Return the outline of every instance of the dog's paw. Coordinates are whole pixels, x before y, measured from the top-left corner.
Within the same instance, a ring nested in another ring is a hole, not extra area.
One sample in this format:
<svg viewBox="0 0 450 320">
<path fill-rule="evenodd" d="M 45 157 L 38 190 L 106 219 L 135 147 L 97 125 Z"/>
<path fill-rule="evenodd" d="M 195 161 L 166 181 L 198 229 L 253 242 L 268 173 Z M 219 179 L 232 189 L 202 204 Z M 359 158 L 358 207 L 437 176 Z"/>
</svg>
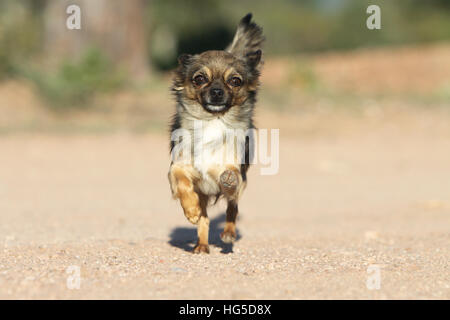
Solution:
<svg viewBox="0 0 450 320">
<path fill-rule="evenodd" d="M 199 220 L 201 213 L 201 208 L 194 206 L 195 207 L 191 207 L 184 210 L 184 213 L 187 219 L 193 224 L 197 224 Z"/>
<path fill-rule="evenodd" d="M 229 243 L 233 243 L 236 239 L 236 233 L 231 231 L 225 231 L 220 234 L 220 239 L 221 237 L 222 242 L 229 244 Z"/>
<path fill-rule="evenodd" d="M 236 172 L 231 170 L 226 170 L 221 174 L 220 179 L 220 183 L 222 187 L 225 191 L 227 193 L 232 193 L 236 190 L 239 180 L 238 176 Z"/>
<path fill-rule="evenodd" d="M 205 253 L 209 254 L 209 245 L 205 244 L 198 244 L 194 247 L 193 252 L 195 254 Z"/>
</svg>

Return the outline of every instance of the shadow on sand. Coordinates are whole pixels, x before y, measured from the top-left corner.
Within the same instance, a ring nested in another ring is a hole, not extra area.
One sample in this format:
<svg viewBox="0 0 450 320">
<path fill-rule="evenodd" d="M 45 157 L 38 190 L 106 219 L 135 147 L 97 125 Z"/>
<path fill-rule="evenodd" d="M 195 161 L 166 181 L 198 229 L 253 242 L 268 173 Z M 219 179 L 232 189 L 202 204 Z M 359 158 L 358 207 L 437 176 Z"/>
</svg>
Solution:
<svg viewBox="0 0 450 320">
<path fill-rule="evenodd" d="M 190 252 L 192 251 L 197 241 L 197 227 L 176 227 L 171 231 L 170 236 L 169 244 L 175 247 L 183 249 Z M 221 253 L 227 254 L 233 252 L 233 244 L 229 244 L 223 243 L 220 239 L 220 234 L 223 230 L 223 228 L 218 227 L 225 222 L 226 213 L 223 213 L 211 220 L 210 221 L 209 240 L 209 244 L 217 247 L 221 248 Z M 236 242 L 241 238 L 239 231 L 237 229 Z"/>
</svg>

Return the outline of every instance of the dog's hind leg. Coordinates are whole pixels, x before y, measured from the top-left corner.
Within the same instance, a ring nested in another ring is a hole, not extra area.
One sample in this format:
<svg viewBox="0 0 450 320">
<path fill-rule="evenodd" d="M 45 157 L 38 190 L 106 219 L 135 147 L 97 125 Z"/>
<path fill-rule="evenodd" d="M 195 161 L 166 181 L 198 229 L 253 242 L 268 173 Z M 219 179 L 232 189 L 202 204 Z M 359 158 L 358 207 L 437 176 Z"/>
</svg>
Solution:
<svg viewBox="0 0 450 320">
<path fill-rule="evenodd" d="M 238 212 L 238 207 L 237 203 L 233 200 L 229 200 L 226 212 L 226 221 L 224 229 L 220 236 L 221 240 L 225 243 L 233 243 L 236 239 L 236 219 Z"/>
<path fill-rule="evenodd" d="M 246 181 L 244 180 L 239 168 L 234 165 L 227 165 L 222 168 L 215 168 L 209 171 L 209 174 L 217 179 L 222 193 L 224 195 L 228 202 L 226 213 L 226 222 L 224 230 L 220 235 L 221 239 L 224 243 L 233 243 L 236 239 L 236 219 L 238 212 L 238 202 L 239 198 L 246 186 Z"/>
<path fill-rule="evenodd" d="M 209 219 L 207 215 L 207 208 L 208 196 L 200 194 L 199 197 L 200 201 L 201 213 L 198 223 L 197 231 L 198 237 L 198 241 L 192 253 L 209 253 L 209 247 L 208 243 L 209 233 Z"/>
</svg>

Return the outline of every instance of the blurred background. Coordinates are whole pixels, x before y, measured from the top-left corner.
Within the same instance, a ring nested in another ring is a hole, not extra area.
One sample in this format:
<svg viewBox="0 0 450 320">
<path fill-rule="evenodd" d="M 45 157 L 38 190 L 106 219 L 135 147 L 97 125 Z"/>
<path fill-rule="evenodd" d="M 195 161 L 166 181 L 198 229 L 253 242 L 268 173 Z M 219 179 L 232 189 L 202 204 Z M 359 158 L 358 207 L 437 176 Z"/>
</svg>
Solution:
<svg viewBox="0 0 450 320">
<path fill-rule="evenodd" d="M 164 128 L 173 106 L 168 90 L 171 70 L 176 66 L 176 58 L 181 53 L 197 53 L 209 49 L 223 49 L 232 38 L 239 19 L 248 12 L 253 12 L 255 20 L 264 27 L 267 38 L 265 53 L 267 63 L 263 74 L 260 109 L 272 111 L 295 113 L 323 111 L 341 106 L 353 112 L 365 111 L 374 101 L 395 100 L 413 105 L 442 105 L 450 100 L 449 70 L 450 66 L 450 2 L 443 0 L 366 1 L 354 0 L 282 0 L 275 4 L 271 1 L 161 0 L 144 1 L 98 0 L 94 1 L 2 0 L 0 6 L 0 131 L 70 130 L 107 131 L 123 129 L 139 132 Z M 366 29 L 367 9 L 369 4 L 378 4 L 382 10 L 382 30 Z M 71 3 L 81 6 L 81 30 L 67 30 L 66 25 L 66 9 Z"/>
</svg>

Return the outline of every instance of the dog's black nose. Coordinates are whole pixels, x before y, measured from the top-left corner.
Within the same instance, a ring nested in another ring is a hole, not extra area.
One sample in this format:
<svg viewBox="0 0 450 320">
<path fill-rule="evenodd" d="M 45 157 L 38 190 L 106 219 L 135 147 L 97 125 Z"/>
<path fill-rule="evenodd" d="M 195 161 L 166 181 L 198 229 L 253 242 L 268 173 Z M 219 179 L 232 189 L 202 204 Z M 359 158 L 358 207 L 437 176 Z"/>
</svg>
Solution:
<svg viewBox="0 0 450 320">
<path fill-rule="evenodd" d="M 224 95 L 224 91 L 222 89 L 218 88 L 211 88 L 210 90 L 210 94 L 212 98 L 222 98 Z"/>
</svg>

